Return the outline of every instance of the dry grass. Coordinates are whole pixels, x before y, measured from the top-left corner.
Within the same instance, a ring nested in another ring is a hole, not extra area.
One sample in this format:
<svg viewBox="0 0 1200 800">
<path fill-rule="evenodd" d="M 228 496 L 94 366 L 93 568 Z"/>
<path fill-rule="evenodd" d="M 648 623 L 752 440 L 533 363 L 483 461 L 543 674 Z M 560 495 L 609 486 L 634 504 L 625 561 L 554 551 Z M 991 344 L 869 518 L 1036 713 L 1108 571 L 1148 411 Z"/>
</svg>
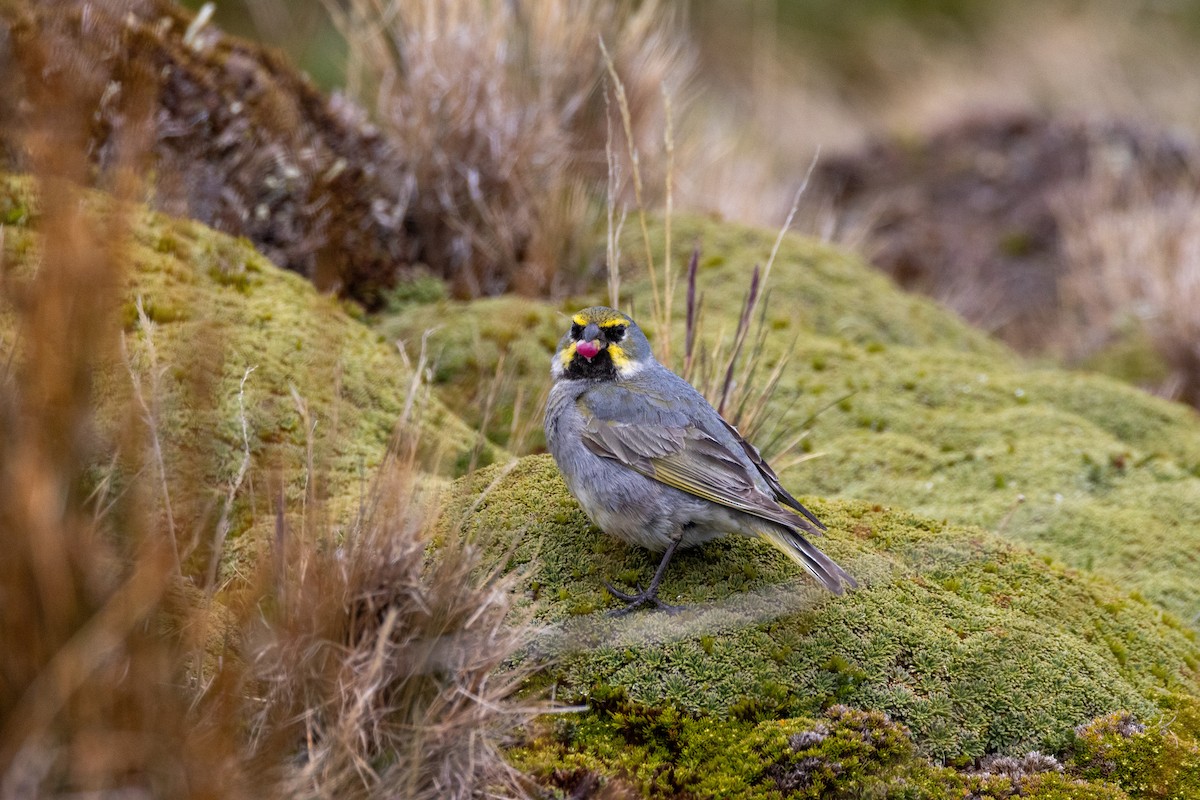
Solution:
<svg viewBox="0 0 1200 800">
<path fill-rule="evenodd" d="M 112 795 L 168 797 L 462 797 L 521 793 L 497 748 L 508 731 L 534 710 L 511 697 L 522 675 L 502 668 L 524 642 L 529 629 L 511 618 L 509 585 L 492 575 L 477 575 L 475 551 L 430 512 L 437 499 L 421 489 L 415 444 L 402 438 L 366 499 L 360 520 L 342 537 L 323 523 L 315 492 L 291 502 L 283 500 L 283 478 L 250 453 L 224 493 L 232 505 L 248 472 L 272 495 L 277 529 L 247 579 L 213 589 L 211 560 L 187 558 L 196 541 L 213 542 L 211 558 L 220 557 L 225 515 L 190 513 L 204 506 L 169 497 L 170 471 L 188 458 L 207 459 L 205 435 L 194 437 L 190 456 L 162 457 L 156 375 L 168 366 L 147 355 L 155 336 L 144 313 L 136 343 L 140 357 L 122 356 L 119 310 L 124 299 L 126 216 L 119 201 L 102 211 L 79 196 L 87 168 L 81 145 L 92 110 L 72 92 L 71 70 L 45 68 L 62 54 L 32 50 L 20 64 L 31 113 L 26 145 L 40 182 L 36 217 L 40 246 L 35 267 L 0 264 L 0 318 L 6 322 L 0 366 L 0 523 L 5 549 L 0 574 L 0 797 Z M 120 143 L 127 153 L 107 182 L 120 197 L 136 196 L 144 143 L 135 124 Z M 100 380 L 125 392 L 115 424 L 98 416 L 95 387 Z M 311 456 L 304 469 L 320 469 Z"/>
<path fill-rule="evenodd" d="M 792 204 L 777 234 L 764 269 L 755 264 L 748 281 L 744 302 L 731 340 L 723 329 L 701 339 L 703 295 L 698 288 L 699 244 L 692 252 L 686 270 L 686 291 L 684 353 L 672 355 L 673 304 L 678 286 L 678 272 L 672 263 L 671 238 L 675 174 L 674 147 L 670 97 L 664 93 L 664 105 L 668 112 L 663 140 L 668 169 L 663 179 L 666 204 L 661 270 L 654 257 L 647 222 L 646 194 L 630 120 L 628 95 L 607 51 L 603 49 L 611 84 L 612 104 L 617 108 L 631 167 L 635 202 L 651 295 L 651 316 L 648 324 L 658 360 L 672 366 L 704 395 L 720 414 L 750 441 L 767 434 L 768 410 L 792 354 L 789 348 L 765 376 L 762 372 L 764 346 L 769 332 L 766 317 L 769 278 L 780 246 L 793 223 L 816 162 L 815 156 L 793 197 Z M 607 268 L 610 302 L 619 307 L 620 268 L 619 227 L 614 228 L 614 209 L 619 188 L 618 169 L 614 162 L 613 125 L 608 126 L 608 249 Z M 793 455 L 807 434 L 807 428 L 784 436 L 773 431 L 768 456 L 789 458 L 789 466 L 810 457 Z"/>
<path fill-rule="evenodd" d="M 606 114 L 599 84 L 604 69 L 598 39 L 609 43 L 615 68 L 628 88 L 628 106 L 635 143 L 644 153 L 662 128 L 661 86 L 687 77 L 690 57 L 687 45 L 666 6 L 658 2 L 606 2 L 602 0 L 488 3 L 463 0 L 391 3 L 384 0 L 354 0 L 347 10 L 331 2 L 326 5 L 351 46 L 348 73 L 351 94 L 366 104 L 408 157 L 415 191 L 411 212 L 422 242 L 421 259 L 450 280 L 457 295 L 476 296 L 512 289 L 546 295 L 576 286 L 591 268 L 602 233 Z M 663 168 L 642 162 L 642 169 L 660 175 Z"/>
<path fill-rule="evenodd" d="M 29 80 L 28 99 L 36 110 L 27 133 L 31 161 L 41 174 L 40 223 L 44 244 L 35 270 L 4 266 L 2 302 L 15 327 L 0 384 L 0 516 L 6 551 L 0 562 L 0 641 L 0 772 L 5 796 L 42 796 L 76 792 L 141 791 L 155 796 L 248 795 L 246 775 L 238 770 L 233 749 L 207 725 L 190 725 L 179 642 L 161 633 L 159 623 L 174 610 L 179 555 L 166 531 L 156 530 L 146 497 L 157 484 L 143 469 L 146 451 L 138 422 L 132 415 L 121 423 L 113 441 L 104 441 L 95 417 L 92 390 L 94 371 L 115 368 L 119 328 L 116 313 L 122 280 L 120 250 L 124 222 L 118 205 L 107 220 L 85 214 L 72 182 L 84 176 L 81 142 L 88 115 L 73 92 L 69 75 L 43 71 L 52 54 L 33 52 L 20 66 L 25 76 L 42 75 L 46 82 Z M 88 479 L 91 467 L 112 460 L 130 480 L 100 510 Z"/>
<path fill-rule="evenodd" d="M 1072 359 L 1083 360 L 1132 327 L 1145 330 L 1155 351 L 1171 370 L 1164 384 L 1154 387 L 1159 393 L 1200 407 L 1200 271 L 1200 192 L 1187 185 L 1153 194 L 1139 186 L 1119 185 L 1099 178 L 1090 182 L 1084 191 L 1060 202 L 1057 214 L 1062 232 L 1066 271 L 1059 285 L 1063 311 L 1056 337 Z"/>
<path fill-rule="evenodd" d="M 362 520 L 339 547 L 329 540 L 308 544 L 280 518 L 275 545 L 286 554 L 266 570 L 262 583 L 273 588 L 245 608 L 242 659 L 249 726 L 248 755 L 281 771 L 277 792 L 287 797 L 469 797 L 485 790 L 497 794 L 519 794 L 516 781 L 497 748 L 506 734 L 539 708 L 509 700 L 524 675 L 502 667 L 525 642 L 529 630 L 507 619 L 512 599 L 509 584 L 495 576 L 478 577 L 473 549 L 450 534 L 432 561 L 425 556 L 436 521 L 425 514 L 411 461 L 400 457 L 383 470 Z M 292 755 L 282 764 L 276 761 L 280 748 Z"/>
</svg>

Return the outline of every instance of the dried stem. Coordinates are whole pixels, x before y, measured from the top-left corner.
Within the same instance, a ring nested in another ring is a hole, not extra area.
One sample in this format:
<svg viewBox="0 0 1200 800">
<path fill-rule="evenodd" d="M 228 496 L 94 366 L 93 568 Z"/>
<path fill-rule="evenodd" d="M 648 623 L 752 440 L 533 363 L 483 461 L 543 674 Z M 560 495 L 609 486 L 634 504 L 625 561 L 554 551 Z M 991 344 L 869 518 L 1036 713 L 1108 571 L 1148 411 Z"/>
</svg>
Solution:
<svg viewBox="0 0 1200 800">
<path fill-rule="evenodd" d="M 151 450 L 157 470 L 167 523 L 168 533 L 174 558 L 175 575 L 182 575 L 181 558 L 167 477 L 167 472 L 159 432 L 158 399 L 161 395 L 160 377 L 165 368 L 159 366 L 157 350 L 154 343 L 154 324 L 146 313 L 142 298 L 139 294 L 136 304 L 140 327 L 143 333 L 149 365 L 151 385 L 150 389 L 151 401 L 147 402 L 141 383 L 129 355 L 124 334 L 120 338 L 122 354 L 129 372 L 135 398 L 142 411 L 142 417 L 150 437 Z"/>
<path fill-rule="evenodd" d="M 685 335 L 685 360 L 682 374 L 685 380 L 691 380 L 694 365 L 695 347 L 698 330 L 697 331 L 698 304 L 696 295 L 699 257 L 700 251 L 699 245 L 695 245 L 688 263 L 687 278 L 686 316 Z"/>
<path fill-rule="evenodd" d="M 606 88 L 604 93 L 606 126 L 607 195 L 606 199 L 607 221 L 607 235 L 606 239 L 607 257 L 607 272 L 610 307 L 620 308 L 620 230 L 623 226 L 625 215 L 623 210 L 620 226 L 614 226 L 616 198 L 620 189 L 620 169 L 613 145 L 613 130 L 610 95 Z"/>
<path fill-rule="evenodd" d="M 663 297 L 660 291 L 649 233 L 648 218 L 638 153 L 634 136 L 630 107 L 624 84 L 617 73 L 615 65 L 604 43 L 603 38 L 599 38 L 599 44 L 608 73 L 613 84 L 626 141 L 627 154 L 630 159 L 638 218 L 641 231 L 647 268 L 650 279 L 654 322 L 664 353 L 670 353 L 670 320 L 664 317 Z"/>
<path fill-rule="evenodd" d="M 425 373 L 428 367 L 428 339 L 439 329 L 436 327 L 425 330 L 422 335 L 421 344 L 416 365 L 411 365 L 402 342 L 397 341 L 397 347 L 406 363 L 412 370 L 412 376 L 404 407 L 398 425 L 403 428 L 411 425 L 414 421 L 413 415 L 417 400 L 419 399 L 424 382 Z"/>
<path fill-rule="evenodd" d="M 251 462 L 251 454 L 248 431 L 248 425 L 244 399 L 246 382 L 257 367 L 252 366 L 246 369 L 240 382 L 238 393 L 238 412 L 243 442 L 243 456 L 236 474 L 229 486 L 215 532 L 206 578 L 206 586 L 210 596 L 215 590 L 218 569 L 225 542 L 231 526 L 230 515 L 235 497 L 243 482 Z"/>
<path fill-rule="evenodd" d="M 726 408 L 731 395 L 733 385 L 734 375 L 745 340 L 749 330 L 751 315 L 757 303 L 760 287 L 760 266 L 755 265 L 751 278 L 750 284 L 736 330 L 733 348 L 728 358 L 723 385 L 717 409 L 723 416 L 726 412 Z"/>
<path fill-rule="evenodd" d="M 672 307 L 675 288 L 672 249 L 672 234 L 674 165 L 674 139 L 672 106 L 669 94 L 664 84 L 662 91 L 665 116 L 664 145 L 667 161 L 665 180 L 665 208 L 663 264 L 664 271 L 663 280 L 664 300 L 663 304 L 664 330 L 667 334 L 662 353 L 664 361 L 669 363 L 671 359 L 671 339 Z"/>
<path fill-rule="evenodd" d="M 798 209 L 800 201 L 807 188 L 820 156 L 819 147 L 813 156 L 803 179 L 796 191 L 791 206 L 783 224 L 778 231 L 764 270 L 763 283 L 765 288 L 768 282 L 771 270 L 784 237 L 791 227 Z"/>
<path fill-rule="evenodd" d="M 302 530 L 308 534 L 310 524 L 309 511 L 316 498 L 316 486 L 315 455 L 314 434 L 319 421 L 311 415 L 308 404 L 294 384 L 289 384 L 289 390 L 295 407 L 303 425 L 305 440 L 305 463 L 302 502 L 301 510 Z"/>
</svg>

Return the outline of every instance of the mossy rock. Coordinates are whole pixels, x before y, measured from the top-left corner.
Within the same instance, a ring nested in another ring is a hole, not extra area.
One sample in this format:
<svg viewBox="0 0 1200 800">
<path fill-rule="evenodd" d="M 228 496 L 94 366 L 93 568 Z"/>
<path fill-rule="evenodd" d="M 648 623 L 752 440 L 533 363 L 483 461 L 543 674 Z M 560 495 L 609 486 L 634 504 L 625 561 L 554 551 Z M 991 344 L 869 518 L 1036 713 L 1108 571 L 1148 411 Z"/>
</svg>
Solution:
<svg viewBox="0 0 1200 800">
<path fill-rule="evenodd" d="M 506 296 L 465 302 L 442 299 L 435 302 L 407 304 L 401 311 L 375 319 L 373 326 L 387 338 L 403 342 L 407 351 L 415 357 L 425 340 L 428 360 L 431 366 L 431 383 L 438 395 L 473 429 L 484 431 L 492 442 L 523 453 L 543 449 L 542 411 L 549 385 L 549 359 L 568 324 L 565 315 L 577 309 L 570 303 L 557 307 L 529 298 Z"/>
<path fill-rule="evenodd" d="M 615 606 L 601 582 L 646 583 L 658 559 L 600 533 L 583 515 L 548 456 L 530 456 L 509 467 L 485 470 L 459 485 L 464 498 L 488 488 L 467 518 L 466 530 L 481 539 L 505 569 L 518 571 L 524 600 L 547 629 L 536 644 L 536 655 L 551 657 L 545 680 L 554 682 L 559 699 L 586 702 L 593 692 L 618 687 L 635 703 L 750 721 L 810 716 L 836 703 L 884 712 L 910 728 L 922 754 L 945 759 L 1064 748 L 1076 727 L 1102 714 L 1123 710 L 1147 718 L 1156 714 L 1166 693 L 1197 695 L 1200 648 L 1195 631 L 1155 606 L 1104 581 L 1007 543 L 979 529 L 940 522 L 910 512 L 857 502 L 802 498 L 831 528 L 819 545 L 860 579 L 862 587 L 840 598 L 826 593 L 765 542 L 730 537 L 676 556 L 661 590 L 665 600 L 690 606 L 682 615 L 645 612 L 610 620 L 602 612 Z"/>
<path fill-rule="evenodd" d="M 1177 733 L 1178 726 L 1162 722 L 1148 726 L 1123 713 L 1107 715 L 1079 729 L 1072 750 L 1073 759 L 1080 774 L 1089 779 L 1114 783 L 1126 789 L 1132 797 L 1185 799 L 1200 797 L 1200 737 L 1195 735 L 1196 714 L 1200 712 L 1200 703 L 1193 699 L 1184 701 L 1172 713 L 1183 714 L 1193 729 L 1190 735 Z"/>
<path fill-rule="evenodd" d="M 1111 780 L 1084 777 L 1085 767 L 1038 754 L 984 759 L 955 767 L 935 764 L 918 754 L 907 729 L 884 714 L 834 705 L 816 719 L 796 718 L 758 722 L 726 720 L 637 705 L 618 692 L 593 700 L 593 708 L 583 716 L 549 718 L 528 738 L 509 753 L 514 762 L 540 784 L 564 797 L 589 796 L 667 798 L 720 797 L 748 800 L 884 798 L 934 800 L 1007 800 L 1016 797 L 1050 800 L 1125 800 L 1132 796 Z"/>
<path fill-rule="evenodd" d="M 243 401 L 252 467 L 237 495 L 231 535 L 234 539 L 252 527 L 273 528 L 275 493 L 281 489 L 288 495 L 289 507 L 327 515 L 332 523 L 351 518 L 376 467 L 383 461 L 408 404 L 414 376 L 393 345 L 352 316 L 353 308 L 317 292 L 301 276 L 277 268 L 241 239 L 234 239 L 202 226 L 133 207 L 129 210 L 124 301 L 119 313 L 132 363 L 148 403 L 156 405 L 157 426 L 176 516 L 187 530 L 211 530 L 245 455 L 239 398 L 245 376 Z M 448 477 L 465 471 L 470 462 L 488 463 L 497 452 L 434 398 L 416 396 L 409 412 L 430 469 Z M 0 175 L 0 216 L 6 223 L 3 240 L 6 266 L 16 276 L 36 265 L 40 246 L 36 188 L 29 178 Z M 137 409 L 128 368 L 118 362 L 95 377 L 102 426 L 114 431 Z M 83 196 L 98 225 L 108 224 L 113 204 L 104 194 L 89 192 Z M 7 308 L 0 319 L 0 342 L 12 342 L 15 315 Z M 149 341 L 155 346 L 161 376 L 157 397 L 152 389 Z M 138 302 L 153 327 L 142 325 Z M 232 541 L 233 550 L 248 543 Z"/>
<path fill-rule="evenodd" d="M 983 527 L 1074 566 L 1099 572 L 1195 625 L 1200 615 L 1200 421 L 1195 412 L 1102 376 L 1033 367 L 926 299 L 904 294 L 858 259 L 799 236 L 785 237 L 769 279 L 764 342 L 757 367 L 760 381 L 784 357 L 788 363 L 756 430 L 747 431 L 768 457 L 798 432 L 808 431 L 799 448 L 773 462 L 787 486 L 806 493 L 894 505 L 936 519 Z M 530 414 L 528 399 L 546 391 L 549 356 L 565 324 L 560 313 L 603 300 L 593 296 L 552 305 L 519 298 L 416 306 L 387 321 L 385 330 L 412 343 L 426 330 L 440 325 L 430 338 L 440 396 L 457 412 L 478 415 L 484 390 L 477 388 L 480 377 L 495 375 L 502 351 L 505 385 L 490 409 L 493 435 L 510 424 L 512 398 L 523 397 L 522 414 Z M 697 283 L 704 296 L 699 347 L 711 354 L 720 342 L 728 349 L 751 270 L 768 258 L 774 234 L 696 218 L 676 220 L 674 264 L 683 265 L 694 242 L 701 245 Z M 627 269 L 628 295 L 645 323 L 651 297 L 646 279 Z M 682 354 L 684 304 L 681 284 L 674 305 L 673 354 L 677 366 Z M 652 230 L 652 251 L 661 254 L 662 226 Z M 642 252 L 627 241 L 625 253 Z"/>
</svg>

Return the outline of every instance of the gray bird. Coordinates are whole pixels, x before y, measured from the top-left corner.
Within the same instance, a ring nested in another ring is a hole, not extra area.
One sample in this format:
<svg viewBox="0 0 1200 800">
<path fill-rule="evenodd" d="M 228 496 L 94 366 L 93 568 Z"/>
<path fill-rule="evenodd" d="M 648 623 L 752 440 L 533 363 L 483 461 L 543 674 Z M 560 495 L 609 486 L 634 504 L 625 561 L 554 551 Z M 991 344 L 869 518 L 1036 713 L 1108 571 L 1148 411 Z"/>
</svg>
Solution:
<svg viewBox="0 0 1200 800">
<path fill-rule="evenodd" d="M 690 547 L 732 533 L 765 538 L 807 570 L 835 595 L 858 582 L 808 541 L 801 532 L 817 535 L 826 527 L 782 487 L 775 473 L 759 454 L 691 385 L 655 360 L 645 334 L 630 317 L 609 307 L 591 307 L 576 313 L 551 362 L 552 386 L 544 419 L 547 444 L 573 496 L 598 528 L 624 541 L 663 555 L 649 585 L 632 593 L 621 592 L 605 581 L 608 592 L 629 605 L 615 613 L 626 613 L 646 604 L 674 611 L 656 596 L 664 574 L 677 547 Z"/>
</svg>

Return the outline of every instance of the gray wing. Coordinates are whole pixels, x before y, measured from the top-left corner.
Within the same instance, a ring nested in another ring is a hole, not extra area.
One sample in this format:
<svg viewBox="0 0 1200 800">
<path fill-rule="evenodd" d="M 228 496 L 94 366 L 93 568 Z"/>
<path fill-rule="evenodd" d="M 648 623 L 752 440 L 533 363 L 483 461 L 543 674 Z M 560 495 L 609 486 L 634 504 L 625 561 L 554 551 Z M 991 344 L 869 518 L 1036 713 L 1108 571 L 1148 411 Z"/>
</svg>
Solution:
<svg viewBox="0 0 1200 800">
<path fill-rule="evenodd" d="M 777 475 L 755 447 L 744 439 L 736 428 L 725 420 L 720 418 L 726 429 L 743 448 L 747 456 L 760 474 L 770 487 L 776 500 L 800 513 L 818 528 L 817 532 L 827 530 L 826 526 L 810 511 L 783 487 Z"/>
<path fill-rule="evenodd" d="M 759 487 L 754 475 L 761 472 L 749 453 L 739 454 L 717 438 L 690 421 L 686 415 L 673 408 L 672 398 L 651 392 L 632 393 L 626 388 L 612 384 L 606 384 L 583 393 L 577 402 L 585 420 L 582 435 L 585 445 L 597 455 L 615 460 L 648 477 L 698 497 L 791 528 L 808 527 L 799 517 L 784 509 Z M 734 446 L 748 447 L 739 436 L 734 432 Z"/>
</svg>

